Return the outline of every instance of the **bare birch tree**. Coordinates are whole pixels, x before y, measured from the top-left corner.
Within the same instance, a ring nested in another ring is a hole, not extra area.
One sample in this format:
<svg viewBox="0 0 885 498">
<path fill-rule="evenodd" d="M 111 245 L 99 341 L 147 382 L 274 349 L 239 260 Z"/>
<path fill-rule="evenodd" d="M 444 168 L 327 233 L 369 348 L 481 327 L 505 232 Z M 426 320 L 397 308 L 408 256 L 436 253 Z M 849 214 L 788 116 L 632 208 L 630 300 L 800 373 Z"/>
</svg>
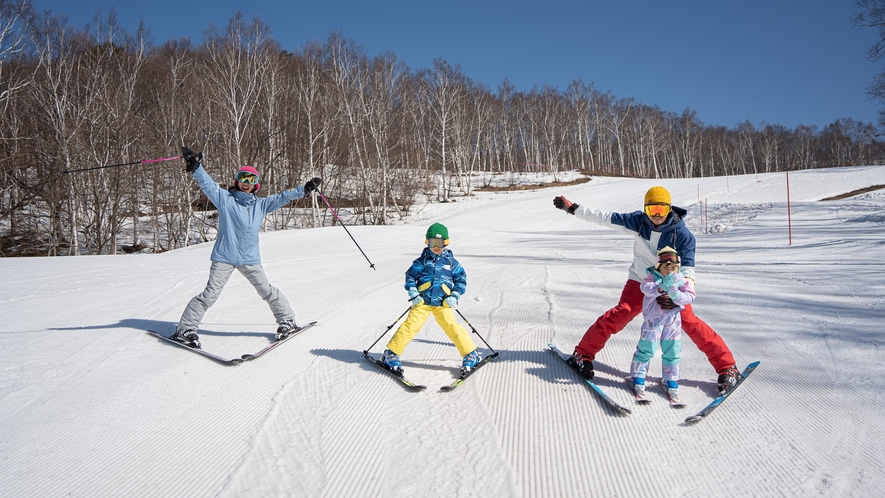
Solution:
<svg viewBox="0 0 885 498">
<path fill-rule="evenodd" d="M 224 130 L 222 135 L 226 149 L 221 157 L 238 167 L 246 163 L 247 159 L 257 159 L 253 152 L 247 152 L 244 148 L 256 109 L 262 80 L 266 75 L 269 65 L 268 50 L 276 46 L 269 41 L 270 28 L 257 17 L 250 23 L 245 20 L 241 11 L 237 13 L 223 30 L 212 25 L 206 34 L 204 44 L 207 55 L 205 70 L 201 75 L 207 95 L 213 95 L 225 118 L 215 124 Z"/>
<path fill-rule="evenodd" d="M 450 127 L 459 99 L 463 98 L 464 80 L 460 66 L 453 66 L 441 59 L 435 59 L 433 63 L 433 71 L 430 75 L 430 79 L 426 81 L 428 85 L 428 95 L 430 99 L 430 107 L 433 116 L 432 120 L 436 149 L 440 162 L 440 178 L 438 186 L 441 202 L 449 202 L 451 195 L 451 171 L 448 167 L 449 158 Z"/>
</svg>

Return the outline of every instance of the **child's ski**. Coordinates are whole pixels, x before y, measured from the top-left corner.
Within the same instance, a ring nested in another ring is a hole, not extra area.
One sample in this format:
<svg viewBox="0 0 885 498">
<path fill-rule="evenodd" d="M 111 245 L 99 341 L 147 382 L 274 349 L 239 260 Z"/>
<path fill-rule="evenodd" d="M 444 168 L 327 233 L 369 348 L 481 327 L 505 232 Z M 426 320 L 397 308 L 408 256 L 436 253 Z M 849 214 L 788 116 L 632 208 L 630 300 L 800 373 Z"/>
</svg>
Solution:
<svg viewBox="0 0 885 498">
<path fill-rule="evenodd" d="M 170 338 L 149 329 L 147 333 L 153 336 L 193 352 L 209 358 L 225 365 L 236 365 L 245 361 L 241 358 L 228 359 L 200 349 L 192 347 L 180 342 L 170 339 Z"/>
<path fill-rule="evenodd" d="M 742 377 L 733 388 L 729 390 L 715 399 L 698 413 L 685 419 L 685 423 L 694 423 L 703 419 L 716 409 L 729 395 L 736 390 L 747 377 L 753 372 L 760 362 L 756 361 L 757 362 L 750 363 L 742 373 Z"/>
<path fill-rule="evenodd" d="M 289 340 L 296 335 L 305 330 L 312 327 L 318 323 L 314 321 L 291 332 L 283 339 L 272 343 L 263 349 L 255 353 L 242 355 L 242 360 L 246 361 L 253 360 L 265 354 Z"/>
<path fill-rule="evenodd" d="M 685 408 L 687 405 L 679 400 L 678 398 L 674 398 L 670 396 L 668 388 L 665 380 L 661 379 L 658 383 L 668 400 L 671 406 L 678 409 Z"/>
<path fill-rule="evenodd" d="M 556 346 L 551 343 L 547 343 L 550 350 L 573 371 L 604 401 L 611 407 L 617 411 L 624 414 L 632 414 L 632 411 L 628 408 L 617 403 L 606 394 L 593 382 L 585 379 L 581 376 L 577 369 L 567 361 L 568 357 L 563 354 Z"/>
<path fill-rule="evenodd" d="M 367 360 L 375 365 L 395 378 L 407 388 L 412 391 L 424 391 L 427 387 L 423 385 L 419 385 L 405 378 L 403 374 L 390 368 L 382 362 L 368 354 L 368 352 L 364 351 L 363 356 Z"/>
<path fill-rule="evenodd" d="M 484 357 L 474 368 L 467 372 L 463 374 L 451 384 L 440 388 L 440 391 L 447 392 L 453 390 L 462 384 L 464 380 L 473 374 L 477 370 L 484 365 L 491 361 L 498 356 L 497 352 L 489 356 Z"/>
</svg>

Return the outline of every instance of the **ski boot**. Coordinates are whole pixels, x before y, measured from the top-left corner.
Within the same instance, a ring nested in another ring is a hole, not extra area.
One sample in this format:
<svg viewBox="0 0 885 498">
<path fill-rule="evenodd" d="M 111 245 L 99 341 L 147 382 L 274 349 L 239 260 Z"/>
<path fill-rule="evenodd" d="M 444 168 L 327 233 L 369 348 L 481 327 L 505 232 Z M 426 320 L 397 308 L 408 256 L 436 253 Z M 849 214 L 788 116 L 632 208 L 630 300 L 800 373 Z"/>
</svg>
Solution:
<svg viewBox="0 0 885 498">
<path fill-rule="evenodd" d="M 646 391 L 645 378 L 632 378 L 632 387 L 634 395 L 638 402 L 642 403 L 650 401 L 647 395 Z"/>
<path fill-rule="evenodd" d="M 201 349 L 201 344 L 195 329 L 185 329 L 183 330 L 178 330 L 171 336 L 168 338 L 174 341 L 179 342 L 189 347 L 197 349 Z"/>
<path fill-rule="evenodd" d="M 385 349 L 381 356 L 381 362 L 386 366 L 392 370 L 401 374 L 404 372 L 399 356 L 395 353 L 389 350 L 390 349 Z"/>
<path fill-rule="evenodd" d="M 276 332 L 276 336 L 275 340 L 278 341 L 282 340 L 289 336 L 292 333 L 298 330 L 299 328 L 296 324 L 294 319 L 289 319 L 279 323 L 278 328 Z"/>
<path fill-rule="evenodd" d="M 720 396 L 725 394 L 736 386 L 737 382 L 743 377 L 735 366 L 732 366 L 719 372 L 717 383 Z"/>
<path fill-rule="evenodd" d="M 474 350 L 463 357 L 461 369 L 461 374 L 463 375 L 467 373 L 473 369 L 481 360 L 480 356 L 476 350 Z"/>
<path fill-rule="evenodd" d="M 575 351 L 567 361 L 567 362 L 576 368 L 581 376 L 588 381 L 592 381 L 594 377 L 594 369 L 592 361 L 589 357 L 582 355 Z"/>
<path fill-rule="evenodd" d="M 680 404 L 678 384 L 676 381 L 664 381 L 663 384 L 669 397 L 671 403 L 676 404 Z"/>
</svg>

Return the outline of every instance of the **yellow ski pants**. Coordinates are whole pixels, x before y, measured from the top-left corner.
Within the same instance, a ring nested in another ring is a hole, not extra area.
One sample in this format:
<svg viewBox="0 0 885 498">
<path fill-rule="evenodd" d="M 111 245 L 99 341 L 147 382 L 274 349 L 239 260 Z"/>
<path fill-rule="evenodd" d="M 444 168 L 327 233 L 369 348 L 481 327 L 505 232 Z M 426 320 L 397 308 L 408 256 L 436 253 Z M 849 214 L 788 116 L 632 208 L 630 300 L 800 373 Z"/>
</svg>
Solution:
<svg viewBox="0 0 885 498">
<path fill-rule="evenodd" d="M 476 346 L 469 334 L 456 320 L 455 312 L 452 308 L 445 306 L 430 306 L 424 304 L 411 308 L 405 321 L 397 330 L 387 345 L 387 349 L 401 356 L 405 348 L 417 334 L 432 314 L 438 324 L 447 336 L 452 340 L 462 357 L 475 350 Z"/>
</svg>

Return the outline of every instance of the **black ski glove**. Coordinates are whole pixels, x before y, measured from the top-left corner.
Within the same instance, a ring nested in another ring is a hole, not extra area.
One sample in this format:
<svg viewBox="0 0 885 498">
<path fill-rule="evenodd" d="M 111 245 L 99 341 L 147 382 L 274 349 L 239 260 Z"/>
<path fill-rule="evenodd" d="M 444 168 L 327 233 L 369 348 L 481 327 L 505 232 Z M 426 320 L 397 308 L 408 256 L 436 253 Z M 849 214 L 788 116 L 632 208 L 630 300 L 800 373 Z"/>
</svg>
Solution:
<svg viewBox="0 0 885 498">
<path fill-rule="evenodd" d="M 665 293 L 657 297 L 656 300 L 662 309 L 666 310 L 670 310 L 679 308 L 679 306 L 673 302 L 673 300 Z"/>
<path fill-rule="evenodd" d="M 556 208 L 564 210 L 568 213 L 574 215 L 575 211 L 580 205 L 573 203 L 563 196 L 558 196 L 554 198 L 553 203 Z"/>
<path fill-rule="evenodd" d="M 191 173 L 200 167 L 202 158 L 203 157 L 202 152 L 198 153 L 194 153 L 193 150 L 187 147 L 182 147 L 182 157 L 186 163 L 186 171 Z"/>
<path fill-rule="evenodd" d="M 323 179 L 316 177 L 308 181 L 304 186 L 304 195 L 306 196 L 315 190 L 317 190 L 322 183 Z"/>
</svg>

